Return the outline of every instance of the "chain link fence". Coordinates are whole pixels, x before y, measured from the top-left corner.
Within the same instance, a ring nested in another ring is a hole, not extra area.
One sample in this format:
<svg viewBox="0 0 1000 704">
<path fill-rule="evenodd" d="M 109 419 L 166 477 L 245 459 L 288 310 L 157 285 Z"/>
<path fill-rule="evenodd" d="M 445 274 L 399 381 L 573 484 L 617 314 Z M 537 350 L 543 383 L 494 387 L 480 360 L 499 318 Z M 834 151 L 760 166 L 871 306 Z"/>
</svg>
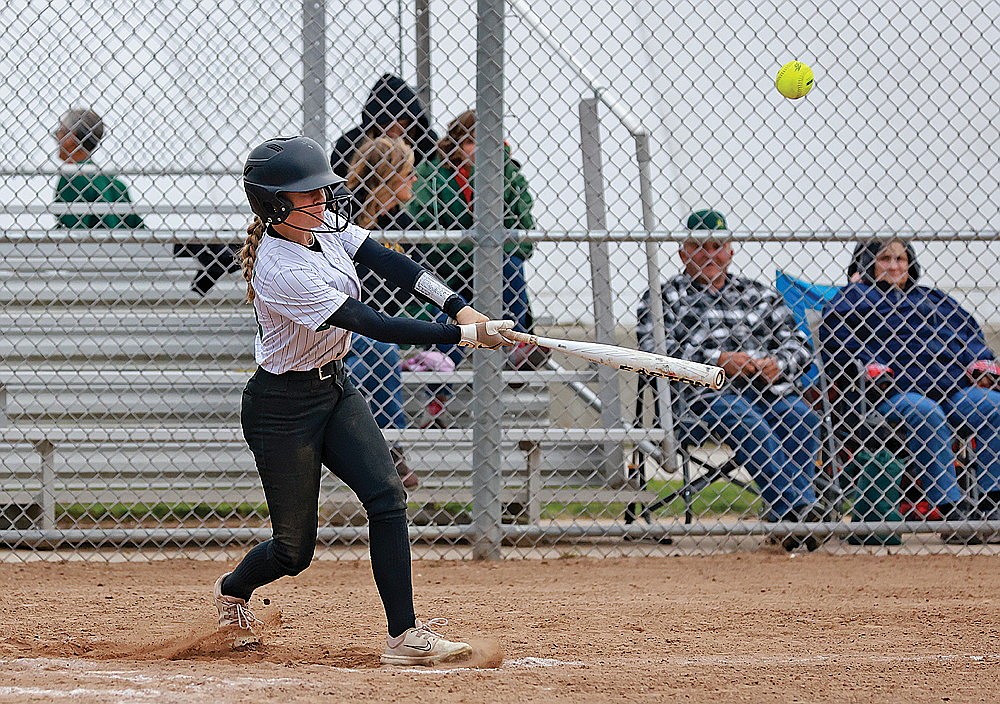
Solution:
<svg viewBox="0 0 1000 704">
<path fill-rule="evenodd" d="M 21 2 L 9 4 L 0 50 L 6 149 L 0 162 L 3 429 L 0 468 L 0 542 L 15 559 L 43 559 L 54 546 L 93 560 L 235 549 L 270 535 L 263 493 L 239 424 L 240 392 L 253 370 L 254 321 L 237 252 L 248 218 L 240 171 L 248 149 L 270 136 L 303 133 L 323 142 L 355 198 L 355 219 L 387 245 L 416 258 L 490 315 L 513 318 L 520 329 L 556 337 L 617 343 L 725 366 L 730 382 L 720 394 L 609 369 L 524 345 L 503 352 L 408 348 L 357 339 L 347 362 L 385 434 L 408 491 L 415 555 L 638 554 L 745 549 L 767 542 L 799 549 L 989 550 L 1000 528 L 1000 265 L 997 243 L 1000 8 L 994 3 L 549 3 L 510 0 L 477 30 L 477 6 L 470 3 L 178 2 Z M 325 545 L 363 547 L 367 537 L 361 505 L 340 481 L 328 474 L 322 481 L 319 540 Z M 388 313 L 434 319 L 437 314 L 372 277 L 363 277 L 364 301 Z M 816 86 L 806 98 L 788 101 L 774 89 L 776 70 L 793 59 L 813 66 Z M 473 187 L 494 206 L 476 211 Z"/>
</svg>

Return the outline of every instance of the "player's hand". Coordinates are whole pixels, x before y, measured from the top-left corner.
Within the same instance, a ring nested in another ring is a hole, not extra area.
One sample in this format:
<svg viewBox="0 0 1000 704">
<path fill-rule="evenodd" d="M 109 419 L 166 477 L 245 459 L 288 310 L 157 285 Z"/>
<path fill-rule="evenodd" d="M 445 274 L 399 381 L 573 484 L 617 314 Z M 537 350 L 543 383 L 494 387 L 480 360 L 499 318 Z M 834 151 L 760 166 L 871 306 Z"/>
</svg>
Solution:
<svg viewBox="0 0 1000 704">
<path fill-rule="evenodd" d="M 456 314 L 456 320 L 459 325 L 466 325 L 490 321 L 489 317 L 481 313 L 471 306 L 465 306 Z"/>
<path fill-rule="evenodd" d="M 486 320 L 488 321 L 469 324 L 460 324 L 461 338 L 459 345 L 465 347 L 494 349 L 502 345 L 511 346 L 515 343 L 503 337 L 501 333 L 506 330 L 512 330 L 515 324 L 512 320 Z"/>
<path fill-rule="evenodd" d="M 983 388 L 1000 390 L 1000 363 L 990 360 L 978 360 L 967 367 L 967 373 L 974 385 Z"/>
</svg>

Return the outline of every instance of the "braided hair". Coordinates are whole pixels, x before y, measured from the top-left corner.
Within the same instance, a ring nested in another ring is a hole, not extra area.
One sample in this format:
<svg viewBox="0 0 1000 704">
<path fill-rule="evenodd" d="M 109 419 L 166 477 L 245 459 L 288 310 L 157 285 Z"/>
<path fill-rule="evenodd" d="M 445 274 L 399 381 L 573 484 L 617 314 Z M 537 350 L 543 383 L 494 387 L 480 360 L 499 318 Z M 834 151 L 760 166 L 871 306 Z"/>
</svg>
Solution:
<svg viewBox="0 0 1000 704">
<path fill-rule="evenodd" d="M 245 301 L 250 304 L 254 301 L 255 295 L 252 283 L 253 272 L 256 260 L 258 248 L 265 231 L 265 225 L 259 217 L 255 216 L 253 221 L 248 225 L 246 230 L 247 234 L 239 253 L 241 268 L 244 278 L 247 282 L 247 290 Z"/>
</svg>

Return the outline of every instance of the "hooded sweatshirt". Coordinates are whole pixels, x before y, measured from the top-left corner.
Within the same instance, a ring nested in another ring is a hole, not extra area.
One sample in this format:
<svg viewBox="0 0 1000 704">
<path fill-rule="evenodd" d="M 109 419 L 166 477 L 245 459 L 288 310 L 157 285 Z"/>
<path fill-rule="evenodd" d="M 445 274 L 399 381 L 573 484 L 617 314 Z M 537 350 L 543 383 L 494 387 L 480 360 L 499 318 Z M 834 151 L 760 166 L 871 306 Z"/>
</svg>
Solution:
<svg viewBox="0 0 1000 704">
<path fill-rule="evenodd" d="M 378 127 L 378 137 L 390 123 L 404 118 L 410 120 L 407 137 L 415 152 L 415 166 L 434 153 L 438 135 L 431 129 L 429 115 L 416 93 L 403 79 L 391 74 L 384 74 L 373 87 L 364 106 L 360 126 L 353 128 L 338 139 L 331 155 L 331 166 L 337 175 L 345 178 L 351 161 L 368 133 Z"/>
<path fill-rule="evenodd" d="M 912 248 L 906 244 L 909 261 L 909 278 L 904 288 L 874 280 L 875 257 L 885 242 L 873 241 L 858 245 L 849 273 L 860 272 L 863 281 L 847 285 L 825 308 L 819 337 L 825 362 L 835 380 L 849 381 L 868 364 L 876 363 L 889 366 L 893 371 L 894 389 L 899 392 L 916 392 L 938 401 L 969 383 L 965 370 L 973 361 L 994 359 L 979 325 L 955 300 L 940 290 L 916 285 L 921 272 Z"/>
</svg>

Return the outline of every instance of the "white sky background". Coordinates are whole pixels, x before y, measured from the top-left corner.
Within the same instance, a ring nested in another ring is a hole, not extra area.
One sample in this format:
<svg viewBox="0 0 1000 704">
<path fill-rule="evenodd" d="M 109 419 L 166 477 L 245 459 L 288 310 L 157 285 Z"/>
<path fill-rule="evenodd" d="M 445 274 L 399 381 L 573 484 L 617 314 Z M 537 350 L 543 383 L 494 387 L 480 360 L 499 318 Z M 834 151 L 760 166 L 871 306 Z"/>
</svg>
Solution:
<svg viewBox="0 0 1000 704">
<path fill-rule="evenodd" d="M 846 2 L 599 0 L 586 4 L 557 0 L 533 8 L 557 41 L 605 80 L 653 133 L 656 216 L 661 229 L 676 229 L 689 209 L 713 205 L 726 213 L 733 227 L 748 231 L 998 229 L 999 184 L 1000 4 L 993 2 Z M 194 1 L 20 0 L 4 3 L 0 33 L 0 114 L 6 139 L 0 169 L 53 167 L 51 129 L 69 105 L 91 105 L 107 119 L 109 134 L 98 155 L 99 163 L 129 168 L 239 168 L 250 146 L 271 135 L 301 132 L 300 2 Z M 577 104 L 588 88 L 508 8 L 506 130 L 536 198 L 536 216 L 541 230 L 585 228 Z M 357 122 L 370 85 L 383 71 L 399 72 L 401 26 L 404 78 L 415 80 L 411 6 L 394 2 L 328 2 L 328 143 Z M 475 4 L 432 0 L 433 112 L 437 129 L 475 101 Z M 557 254 L 543 246 L 531 263 L 530 281 L 538 313 L 585 319 L 589 275 L 583 247 Z M 611 229 L 638 229 L 641 223 L 634 145 L 627 131 L 602 107 L 604 172 Z M 742 248 L 734 266 L 753 276 L 770 278 L 777 266 L 820 282 L 840 281 L 847 258 L 847 246 Z M 166 179 L 130 176 L 134 199 L 150 203 L 243 203 L 237 178 Z M 998 288 L 997 266 L 976 265 L 985 245 L 963 251 L 919 248 L 930 280 L 949 288 Z M 617 315 L 627 324 L 645 273 L 640 246 L 615 248 Z M 804 100 L 788 101 L 774 91 L 773 76 L 782 63 L 801 58 L 816 70 L 816 89 Z M 51 201 L 51 178 L 8 178 L 0 193 L 7 203 L 45 203 Z M 666 275 L 677 269 L 672 246 L 661 255 Z M 995 302 L 977 305 L 980 317 L 1000 318 Z"/>
</svg>

